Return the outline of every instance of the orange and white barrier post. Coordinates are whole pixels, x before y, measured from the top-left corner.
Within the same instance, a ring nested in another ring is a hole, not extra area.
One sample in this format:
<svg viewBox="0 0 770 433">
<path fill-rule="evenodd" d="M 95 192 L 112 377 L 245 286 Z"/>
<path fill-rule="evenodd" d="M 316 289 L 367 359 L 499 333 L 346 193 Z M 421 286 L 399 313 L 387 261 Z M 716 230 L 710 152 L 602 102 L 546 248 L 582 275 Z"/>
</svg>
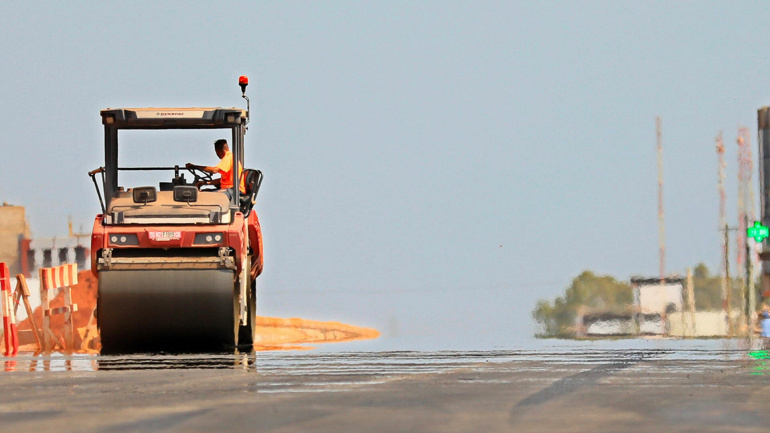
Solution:
<svg viewBox="0 0 770 433">
<path fill-rule="evenodd" d="M 15 315 L 18 309 L 19 302 L 23 301 L 28 318 L 32 326 L 32 330 L 39 348 L 42 350 L 43 346 L 42 340 L 38 326 L 34 315 L 34 311 L 31 306 L 29 299 L 30 295 L 29 289 L 27 285 L 26 280 L 23 274 L 17 274 L 16 276 L 17 284 L 14 299 L 14 306 L 13 310 Z"/>
<path fill-rule="evenodd" d="M 18 352 L 18 334 L 14 311 L 12 307 L 13 300 L 12 299 L 9 270 L 6 263 L 0 263 L 0 287 L 2 294 L 3 328 L 5 349 L 4 356 L 15 356 Z"/>
<path fill-rule="evenodd" d="M 43 314 L 43 351 L 51 351 L 54 347 L 52 340 L 58 340 L 58 338 L 53 332 L 50 325 L 50 319 L 52 315 L 63 313 L 65 321 L 64 326 L 64 336 L 66 348 L 71 350 L 74 349 L 74 328 L 72 320 L 72 312 L 77 311 L 77 305 L 72 303 L 71 286 L 77 284 L 77 264 L 67 264 L 51 268 L 39 268 L 40 280 L 41 307 Z M 64 292 L 64 306 L 62 307 L 51 309 L 49 301 L 49 290 L 62 289 Z"/>
</svg>

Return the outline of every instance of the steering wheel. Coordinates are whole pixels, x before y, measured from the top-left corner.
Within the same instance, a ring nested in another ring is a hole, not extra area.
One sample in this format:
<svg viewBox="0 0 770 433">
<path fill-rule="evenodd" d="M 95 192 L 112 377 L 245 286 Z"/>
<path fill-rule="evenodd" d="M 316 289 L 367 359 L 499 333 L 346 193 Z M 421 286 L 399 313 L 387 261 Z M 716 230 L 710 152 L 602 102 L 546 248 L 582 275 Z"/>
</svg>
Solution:
<svg viewBox="0 0 770 433">
<path fill-rule="evenodd" d="M 212 174 L 200 169 L 193 167 L 187 167 L 187 169 L 194 177 L 193 182 L 192 180 L 192 185 L 195 185 L 198 181 L 203 180 L 210 183 L 213 179 Z"/>
</svg>

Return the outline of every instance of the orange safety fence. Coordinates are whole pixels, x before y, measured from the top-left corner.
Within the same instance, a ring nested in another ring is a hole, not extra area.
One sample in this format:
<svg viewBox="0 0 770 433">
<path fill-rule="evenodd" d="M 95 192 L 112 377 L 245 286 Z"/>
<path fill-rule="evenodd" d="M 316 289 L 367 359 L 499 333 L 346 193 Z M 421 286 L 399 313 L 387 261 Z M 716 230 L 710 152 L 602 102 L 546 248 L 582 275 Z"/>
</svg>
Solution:
<svg viewBox="0 0 770 433">
<path fill-rule="evenodd" d="M 15 316 L 15 311 L 11 307 L 12 303 L 12 296 L 10 286 L 10 277 L 8 267 L 6 263 L 0 263 L 0 290 L 2 294 L 3 328 L 5 350 L 4 353 L 5 356 L 16 356 L 19 347 L 17 327 Z"/>
<path fill-rule="evenodd" d="M 40 278 L 40 289 L 41 307 L 43 314 L 42 326 L 43 344 L 42 350 L 47 351 L 55 349 L 57 345 L 62 349 L 69 350 L 75 350 L 74 329 L 72 318 L 72 313 L 78 310 L 77 304 L 72 302 L 71 287 L 78 283 L 77 264 L 66 264 L 51 268 L 40 268 L 39 272 Z M 64 306 L 51 309 L 49 299 L 49 290 L 60 289 L 64 295 Z M 63 338 L 55 334 L 51 327 L 51 315 L 64 314 Z"/>
<path fill-rule="evenodd" d="M 23 301 L 28 316 L 28 320 L 32 325 L 32 332 L 36 340 L 38 349 L 42 347 L 41 340 L 31 305 L 29 300 L 30 294 L 25 278 L 22 274 L 16 275 L 17 284 L 15 292 L 10 290 L 10 277 L 8 271 L 7 264 L 0 262 L 0 282 L 3 314 L 4 320 L 2 329 L 4 352 L 4 356 L 15 356 L 18 352 L 21 340 L 16 315 L 20 301 Z"/>
<path fill-rule="evenodd" d="M 97 296 L 97 281 L 90 270 L 78 271 L 76 284 L 71 287 L 72 304 L 77 304 L 77 311 L 72 311 L 71 320 L 75 331 L 72 349 L 78 352 L 94 353 L 99 351 L 100 346 L 96 322 L 93 315 Z M 28 317 L 19 322 L 19 332 L 20 350 L 24 352 L 36 352 L 42 350 L 42 337 L 38 340 L 37 336 L 33 337 L 46 316 L 43 308 L 40 304 L 32 312 L 28 312 Z M 49 325 L 53 335 L 63 336 L 68 326 L 65 322 L 65 314 L 49 315 Z M 56 310 L 60 307 L 71 305 L 65 299 L 64 290 L 49 293 L 49 310 Z M 62 348 L 65 344 L 57 337 L 53 342 Z"/>
</svg>

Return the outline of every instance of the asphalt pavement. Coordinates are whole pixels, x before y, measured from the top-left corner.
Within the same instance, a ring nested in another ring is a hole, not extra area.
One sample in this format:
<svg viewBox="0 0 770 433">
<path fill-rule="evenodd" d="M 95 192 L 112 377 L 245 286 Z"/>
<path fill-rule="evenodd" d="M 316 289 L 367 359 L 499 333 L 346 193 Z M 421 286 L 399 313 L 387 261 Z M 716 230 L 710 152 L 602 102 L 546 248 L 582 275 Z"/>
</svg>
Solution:
<svg viewBox="0 0 770 433">
<path fill-rule="evenodd" d="M 157 355 L 114 356 L 82 355 L 20 356 L 4 363 L 6 372 L 0 374 L 0 425 L 3 431 L 98 432 L 170 431 L 175 432 L 247 431 L 268 432 L 494 432 L 498 431 L 589 432 L 733 432 L 766 431 L 770 426 L 770 355 L 764 350 L 600 350 L 574 349 L 558 351 L 400 352 L 332 353 L 312 352 L 274 352 L 249 354 Z"/>
</svg>

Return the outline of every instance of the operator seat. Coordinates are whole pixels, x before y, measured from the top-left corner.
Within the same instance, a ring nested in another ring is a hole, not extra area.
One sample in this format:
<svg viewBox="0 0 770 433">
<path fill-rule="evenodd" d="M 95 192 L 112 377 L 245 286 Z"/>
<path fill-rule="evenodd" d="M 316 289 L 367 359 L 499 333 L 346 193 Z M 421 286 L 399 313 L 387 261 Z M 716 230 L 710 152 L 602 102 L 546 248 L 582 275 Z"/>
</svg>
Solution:
<svg viewBox="0 0 770 433">
<path fill-rule="evenodd" d="M 264 176 L 260 170 L 250 169 L 244 169 L 241 175 L 245 178 L 245 185 L 246 193 L 240 196 L 240 209 L 246 218 L 256 202 L 256 198 Z"/>
</svg>

